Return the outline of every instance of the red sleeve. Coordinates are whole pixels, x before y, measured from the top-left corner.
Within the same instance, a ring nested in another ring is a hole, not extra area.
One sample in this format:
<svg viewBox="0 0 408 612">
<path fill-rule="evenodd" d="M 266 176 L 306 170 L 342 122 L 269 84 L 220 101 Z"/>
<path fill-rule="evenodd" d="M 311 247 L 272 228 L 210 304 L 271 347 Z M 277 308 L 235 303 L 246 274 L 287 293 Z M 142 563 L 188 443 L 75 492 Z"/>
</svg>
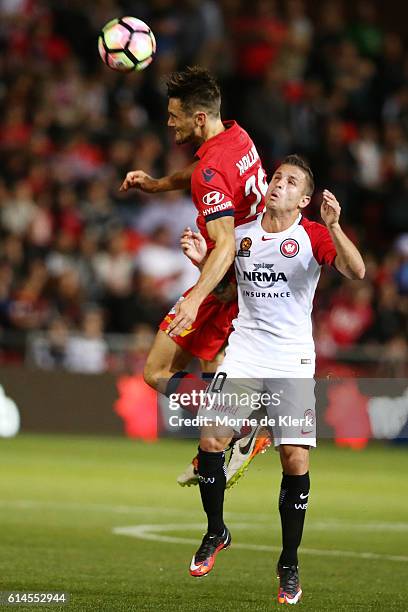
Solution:
<svg viewBox="0 0 408 612">
<path fill-rule="evenodd" d="M 192 182 L 192 196 L 200 215 L 202 215 L 206 222 L 225 216 L 234 216 L 235 210 L 232 194 L 230 188 L 222 174 L 212 168 L 203 168 L 199 166 L 193 171 Z"/>
<path fill-rule="evenodd" d="M 313 222 L 303 218 L 301 223 L 309 237 L 311 243 L 313 254 L 319 265 L 327 264 L 333 266 L 337 253 L 336 249 L 327 227 L 319 223 Z"/>
</svg>

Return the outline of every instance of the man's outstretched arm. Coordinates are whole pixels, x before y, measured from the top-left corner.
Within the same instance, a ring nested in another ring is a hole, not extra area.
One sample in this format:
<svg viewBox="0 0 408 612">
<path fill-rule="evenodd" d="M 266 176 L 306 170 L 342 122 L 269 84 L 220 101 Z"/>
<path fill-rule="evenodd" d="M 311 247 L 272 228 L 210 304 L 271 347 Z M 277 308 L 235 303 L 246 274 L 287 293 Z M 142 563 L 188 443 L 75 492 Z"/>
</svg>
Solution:
<svg viewBox="0 0 408 612">
<path fill-rule="evenodd" d="M 337 251 L 337 255 L 334 262 L 337 269 L 341 273 L 346 277 L 353 280 L 362 280 L 365 275 L 365 265 L 362 257 L 358 250 L 351 240 L 346 236 L 341 227 L 339 221 L 341 209 L 340 205 L 335 196 L 329 190 L 324 190 L 323 195 L 323 201 L 321 209 L 321 216 L 327 227 Z"/>
<path fill-rule="evenodd" d="M 190 189 L 191 183 L 191 177 L 197 162 L 194 162 L 185 168 L 170 175 L 159 178 L 154 178 L 141 170 L 137 170 L 128 172 L 125 179 L 120 187 L 119 191 L 127 191 L 131 188 L 135 188 L 147 193 L 155 193 L 176 190 L 183 190 Z"/>
</svg>

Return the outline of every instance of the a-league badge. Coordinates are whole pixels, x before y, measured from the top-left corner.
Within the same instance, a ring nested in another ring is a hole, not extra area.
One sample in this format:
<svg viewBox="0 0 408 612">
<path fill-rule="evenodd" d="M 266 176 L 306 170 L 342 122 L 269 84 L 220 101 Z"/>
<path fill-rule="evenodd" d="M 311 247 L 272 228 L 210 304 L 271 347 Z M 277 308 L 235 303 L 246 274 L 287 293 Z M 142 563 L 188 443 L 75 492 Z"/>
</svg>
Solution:
<svg viewBox="0 0 408 612">
<path fill-rule="evenodd" d="M 252 243 L 252 241 L 250 237 L 244 237 L 241 241 L 240 245 L 240 249 L 238 251 L 238 256 L 241 257 L 249 257 L 250 255 L 250 250 Z"/>
<path fill-rule="evenodd" d="M 280 251 L 282 255 L 288 258 L 291 258 L 297 255 L 299 251 L 299 244 L 296 240 L 292 239 L 286 239 L 281 243 L 280 247 Z"/>
</svg>

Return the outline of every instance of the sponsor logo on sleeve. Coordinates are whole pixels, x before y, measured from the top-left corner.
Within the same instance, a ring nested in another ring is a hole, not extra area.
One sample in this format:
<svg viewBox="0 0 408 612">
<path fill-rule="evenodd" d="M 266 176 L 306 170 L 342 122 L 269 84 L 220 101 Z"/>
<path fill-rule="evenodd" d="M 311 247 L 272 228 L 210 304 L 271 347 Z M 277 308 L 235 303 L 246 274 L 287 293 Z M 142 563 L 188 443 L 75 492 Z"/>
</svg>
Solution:
<svg viewBox="0 0 408 612">
<path fill-rule="evenodd" d="M 224 200 L 225 196 L 224 194 L 223 194 L 218 191 L 210 191 L 204 195 L 202 199 L 203 203 L 207 206 L 214 206 L 218 205 Z"/>
<path fill-rule="evenodd" d="M 213 214 L 221 212 L 228 209 L 233 209 L 233 205 L 231 201 L 226 201 L 228 202 L 223 202 L 220 204 L 213 206 L 207 208 L 202 210 L 202 214 L 205 218 L 206 217 Z"/>
<path fill-rule="evenodd" d="M 281 243 L 280 247 L 280 251 L 283 256 L 289 258 L 291 258 L 297 255 L 299 251 L 299 243 L 294 239 L 286 239 Z"/>
</svg>

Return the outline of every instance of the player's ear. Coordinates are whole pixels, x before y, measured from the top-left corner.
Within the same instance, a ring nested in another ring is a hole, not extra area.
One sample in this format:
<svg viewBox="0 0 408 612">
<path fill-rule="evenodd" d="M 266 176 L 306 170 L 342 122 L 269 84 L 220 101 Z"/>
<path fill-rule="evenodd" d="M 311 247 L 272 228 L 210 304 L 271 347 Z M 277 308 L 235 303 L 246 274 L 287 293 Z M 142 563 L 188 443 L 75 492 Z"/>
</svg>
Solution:
<svg viewBox="0 0 408 612">
<path fill-rule="evenodd" d="M 304 195 L 301 199 L 299 204 L 299 208 L 302 209 L 306 207 L 310 202 L 311 200 L 311 196 L 307 195 Z"/>
<path fill-rule="evenodd" d="M 202 112 L 196 112 L 194 118 L 195 123 L 197 127 L 202 127 L 205 125 L 206 121 L 206 113 Z"/>
</svg>

